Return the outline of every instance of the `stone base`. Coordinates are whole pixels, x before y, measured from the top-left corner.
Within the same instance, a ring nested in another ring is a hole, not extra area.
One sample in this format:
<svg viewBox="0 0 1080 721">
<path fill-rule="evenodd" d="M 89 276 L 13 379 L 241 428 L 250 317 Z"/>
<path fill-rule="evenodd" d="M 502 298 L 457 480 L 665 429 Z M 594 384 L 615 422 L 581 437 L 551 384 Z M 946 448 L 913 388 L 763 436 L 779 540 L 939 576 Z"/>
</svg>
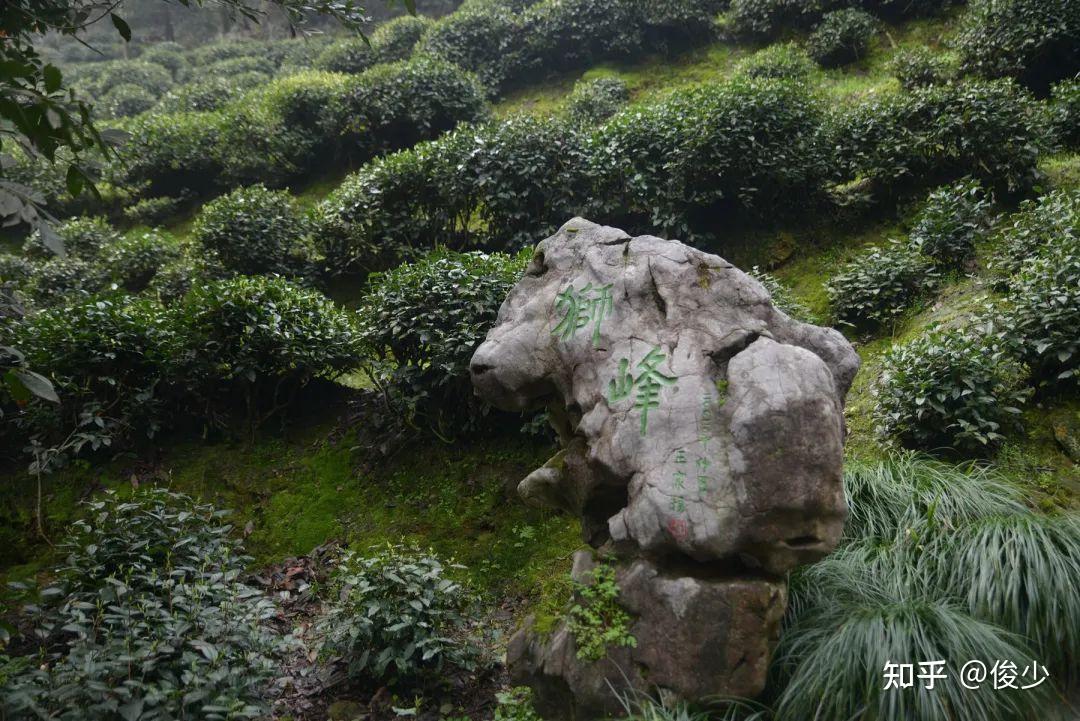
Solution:
<svg viewBox="0 0 1080 721">
<path fill-rule="evenodd" d="M 618 697 L 634 691 L 655 695 L 659 691 L 690 702 L 717 696 L 752 698 L 761 692 L 786 605 L 786 587 L 783 582 L 758 579 L 718 578 L 668 575 L 646 560 L 637 559 L 618 566 L 616 576 L 620 589 L 619 602 L 634 618 L 630 631 L 638 644 L 633 648 L 610 648 L 607 657 L 595 662 L 578 659 L 574 638 L 562 621 L 551 635 L 541 637 L 532 630 L 531 618 L 511 639 L 508 650 L 508 666 L 513 684 L 531 686 L 536 709 L 544 718 L 571 721 L 588 721 L 624 712 Z M 581 583 L 588 583 L 594 563 L 589 552 L 580 552 L 575 558 L 573 577 Z"/>
</svg>

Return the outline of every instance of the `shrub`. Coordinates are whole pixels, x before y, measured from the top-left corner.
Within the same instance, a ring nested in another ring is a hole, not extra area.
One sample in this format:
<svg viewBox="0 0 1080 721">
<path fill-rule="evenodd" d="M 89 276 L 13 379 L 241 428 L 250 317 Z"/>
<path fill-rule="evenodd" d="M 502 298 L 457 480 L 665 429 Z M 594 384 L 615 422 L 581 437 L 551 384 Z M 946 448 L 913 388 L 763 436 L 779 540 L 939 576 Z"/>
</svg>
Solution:
<svg viewBox="0 0 1080 721">
<path fill-rule="evenodd" d="M 375 29 L 371 36 L 371 43 L 379 62 L 391 62 L 408 59 L 421 39 L 434 23 L 431 19 L 423 16 L 404 15 L 393 19 L 381 25 Z"/>
<path fill-rule="evenodd" d="M 106 219 L 99 217 L 70 219 L 57 226 L 55 230 L 63 245 L 65 253 L 69 256 L 85 260 L 90 260 L 96 257 L 104 247 L 116 241 L 121 236 L 109 224 Z M 23 247 L 23 254 L 33 259 L 46 259 L 54 256 L 54 252 L 43 243 L 40 231 L 35 231 L 28 238 Z"/>
<path fill-rule="evenodd" d="M 213 63 L 240 57 L 260 56 L 265 54 L 267 50 L 267 44 L 254 40 L 240 41 L 233 39 L 210 43 L 196 47 L 188 53 L 191 64 L 195 67 L 204 67 Z"/>
<path fill-rule="evenodd" d="M 231 277 L 230 273 L 223 268 L 217 258 L 198 253 L 192 247 L 182 247 L 179 256 L 160 267 L 147 288 L 149 294 L 157 299 L 165 306 L 171 305 L 183 298 L 192 287 L 199 284 Z"/>
<path fill-rule="evenodd" d="M 983 330 L 932 330 L 910 342 L 892 347 L 883 359 L 881 373 L 875 387 L 877 397 L 874 413 L 880 432 L 907 447 L 927 449 L 946 447 L 962 450 L 979 450 L 993 446 L 1004 437 L 1002 432 L 1015 424 L 1019 409 L 1031 393 L 1022 387 L 1024 368 L 1013 359 L 1009 349 Z"/>
<path fill-rule="evenodd" d="M 826 10 L 836 5 L 829 0 L 731 0 L 727 21 L 732 30 L 739 35 L 762 37 L 769 37 L 775 35 L 783 28 L 804 27 L 812 24 Z"/>
<path fill-rule="evenodd" d="M 589 150 L 598 214 L 632 227 L 641 222 L 683 238 L 691 237 L 700 216 L 713 226 L 719 217 L 793 214 L 820 200 L 828 162 L 820 132 L 821 108 L 800 83 L 739 78 L 728 83 L 679 92 L 653 106 L 631 108 L 615 116 L 592 136 Z"/>
<path fill-rule="evenodd" d="M 973 82 L 917 88 L 910 92 L 884 93 L 839 113 L 832 129 L 842 181 L 861 177 L 872 182 L 877 190 L 894 195 L 940 184 L 968 175 L 981 181 L 987 188 L 1014 193 L 1028 189 L 1038 179 L 1037 164 L 1040 152 L 1047 147 L 1048 135 L 1042 111 L 1032 97 L 1007 81 Z"/>
<path fill-rule="evenodd" d="M 358 73 L 362 72 L 378 62 L 377 57 L 369 41 L 356 37 L 347 37 L 334 42 L 322 50 L 313 63 L 316 68 L 327 71 L 341 73 Z"/>
<path fill-rule="evenodd" d="M 511 12 L 494 4 L 486 5 L 468 5 L 436 21 L 420 42 L 417 50 L 446 60 L 474 73 L 485 86 L 493 91 L 499 90 L 506 81 L 519 73 L 522 63 L 520 46 L 521 24 Z"/>
<path fill-rule="evenodd" d="M 1074 79 L 1060 82 L 1052 88 L 1052 111 L 1054 124 L 1058 142 L 1066 148 L 1073 149 L 1080 147 L 1080 80 Z"/>
<path fill-rule="evenodd" d="M 1017 212 L 1010 217 L 1008 223 L 1000 227 L 997 233 L 998 241 L 1002 248 L 996 265 L 1008 276 L 1017 272 L 1028 258 L 1039 256 L 1046 247 L 1074 247 L 1080 243 L 1080 190 L 1053 190 L 1036 200 L 1024 201 Z"/>
<path fill-rule="evenodd" d="M 122 177 L 127 184 L 135 186 L 145 185 L 149 196 L 180 196 L 187 191 L 200 195 L 211 194 L 220 188 L 223 167 L 221 145 L 227 126 L 226 118 L 220 113 L 211 112 L 151 113 L 140 115 L 126 128 L 129 133 L 127 141 L 119 150 Z"/>
<path fill-rule="evenodd" d="M 169 70 L 159 64 L 138 60 L 116 60 L 103 62 L 93 78 L 80 84 L 93 99 L 100 99 L 119 85 L 135 85 L 143 89 L 152 97 L 160 97 L 173 85 L 173 79 Z"/>
<path fill-rule="evenodd" d="M 8 680 L 0 694 L 0 709 L 15 719 L 46 712 L 51 718 L 74 720 L 185 718 L 189 719 L 258 718 L 265 714 L 264 687 L 278 669 L 274 658 L 286 649 L 285 641 L 266 626 L 277 610 L 267 598 L 238 580 L 248 561 L 220 511 L 178 494 L 156 489 L 136 491 L 129 501 L 110 491 L 102 499 L 87 503 L 88 518 L 77 522 L 63 549 L 67 558 L 46 598 L 53 599 L 40 612 L 41 659 Z"/>
<path fill-rule="evenodd" d="M 738 64 L 736 73 L 753 78 L 795 79 L 806 78 L 814 69 L 814 63 L 805 50 L 794 42 L 773 44 L 755 53 Z"/>
<path fill-rule="evenodd" d="M 909 308 L 920 297 L 936 288 L 938 279 L 930 260 L 909 244 L 894 240 L 885 246 L 871 246 L 845 265 L 827 282 L 826 287 L 835 316 L 842 322 L 860 326 L 883 324 L 895 319 Z"/>
<path fill-rule="evenodd" d="M 35 266 L 28 288 L 29 293 L 34 300 L 42 305 L 53 305 L 67 301 L 78 301 L 105 288 L 107 284 L 107 277 L 97 265 L 77 257 L 60 258 L 56 257 Z"/>
<path fill-rule="evenodd" d="M 361 335 L 371 351 L 369 374 L 393 394 L 391 399 L 399 408 L 402 423 L 425 426 L 444 437 L 465 434 L 479 429 L 490 408 L 473 394 L 468 369 L 471 356 L 495 320 L 499 307 L 523 271 L 529 254 L 510 256 L 501 254 L 457 253 L 439 250 L 418 261 L 371 277 L 368 289 L 357 310 Z"/>
<path fill-rule="evenodd" d="M 244 74 L 255 73 L 266 76 L 272 76 L 276 71 L 276 64 L 264 57 L 254 56 L 239 57 L 221 60 L 199 68 L 199 72 L 208 75 L 223 77 L 231 77 Z"/>
<path fill-rule="evenodd" d="M 612 116 L 629 101 L 629 93 L 624 81 L 614 77 L 603 77 L 588 81 L 580 80 L 576 82 L 573 90 L 566 102 L 566 113 L 571 120 L 584 125 L 602 122 Z"/>
<path fill-rule="evenodd" d="M 899 51 L 889 63 L 890 70 L 905 90 L 911 90 L 917 87 L 944 83 L 952 78 L 954 71 L 946 59 L 922 46 Z"/>
<path fill-rule="evenodd" d="M 28 317 L 18 331 L 19 347 L 25 351 L 28 365 L 50 378 L 64 402 L 56 411 L 59 416 L 30 417 L 27 432 L 46 440 L 62 438 L 72 429 L 82 424 L 81 416 L 88 412 L 115 441 L 140 435 L 152 436 L 160 426 L 160 403 L 154 389 L 162 379 L 160 350 L 171 340 L 171 333 L 156 305 L 143 301 L 126 301 L 120 298 L 99 298 L 75 302 L 63 307 L 49 309 Z"/>
<path fill-rule="evenodd" d="M 208 111 L 221 109 L 245 91 L 264 84 L 269 81 L 269 76 L 259 73 L 243 73 L 236 76 L 228 77 L 213 76 L 201 78 L 175 87 L 165 94 L 158 103 L 157 110 L 169 113 L 175 113 L 189 111 Z"/>
<path fill-rule="evenodd" d="M 179 256 L 179 250 L 174 239 L 168 237 L 157 229 L 143 232 L 134 232 L 106 247 L 102 254 L 101 265 L 112 281 L 131 293 L 141 292 L 152 280 L 160 268 Z"/>
<path fill-rule="evenodd" d="M 604 0 L 544 0 L 529 7 L 523 14 L 522 44 L 527 68 L 537 68 L 546 73 L 565 71 L 590 64 L 604 57 L 626 57 L 641 47 L 643 22 L 635 4 L 630 2 L 608 2 Z M 519 74 L 511 79 L 521 82 L 525 78 Z"/>
<path fill-rule="evenodd" d="M 421 681 L 459 669 L 473 670 L 480 659 L 480 652 L 472 636 L 470 611 L 471 599 L 465 588 L 450 577 L 442 560 L 432 553 L 402 546 L 388 546 L 363 556 L 349 550 L 343 554 L 333 575 L 329 608 L 318 627 L 324 635 L 323 655 L 346 662 L 349 676 L 372 679 L 382 684 Z"/>
<path fill-rule="evenodd" d="M 190 198 L 182 196 L 178 198 L 163 197 L 142 199 L 125 208 L 123 212 L 124 218 L 133 225 L 160 225 L 176 217 Z"/>
<path fill-rule="evenodd" d="M 988 228 L 993 201 L 976 180 L 964 179 L 952 185 L 939 188 L 931 192 L 924 206 L 916 218 L 910 236 L 911 241 L 925 254 L 929 256 L 940 266 L 962 268 L 974 257 L 976 241 L 985 234 Z"/>
<path fill-rule="evenodd" d="M 214 419 L 214 411 L 244 408 L 245 423 L 252 431 L 288 409 L 300 388 L 315 378 L 331 380 L 359 366 L 362 340 L 352 315 L 338 308 L 319 292 L 302 288 L 278 277 L 244 276 L 198 284 L 167 312 L 176 334 L 171 346 L 162 350 L 175 366 L 170 375 L 183 390 L 184 399 L 201 418 Z"/>
<path fill-rule="evenodd" d="M 640 3 L 637 9 L 642 15 L 644 38 L 644 44 L 647 49 L 662 52 L 678 52 L 689 46 L 708 41 L 716 35 L 717 15 L 725 7 L 725 0 L 651 0 L 650 2 Z"/>
<path fill-rule="evenodd" d="M 972 0 L 962 20 L 956 40 L 964 69 L 990 77 L 1012 77 L 1039 92 L 1045 92 L 1054 81 L 1075 76 L 1080 70 L 1080 46 L 1076 43 L 1080 32 L 1080 8 L 1070 0 Z"/>
<path fill-rule="evenodd" d="M 11 282 L 17 285 L 22 283 L 31 277 L 33 273 L 34 267 L 33 263 L 27 259 L 19 255 L 7 253 L 0 253 L 0 284 Z"/>
<path fill-rule="evenodd" d="M 262 184 L 238 189 L 214 200 L 203 207 L 196 218 L 192 231 L 194 240 L 207 252 L 217 257 L 227 269 L 244 274 L 277 273 L 282 274 L 301 273 L 308 259 L 304 244 L 307 231 L 307 223 L 289 192 L 268 190 Z"/>
<path fill-rule="evenodd" d="M 101 97 L 95 107 L 97 112 L 104 118 L 121 118 L 137 115 L 148 110 L 157 103 L 157 97 L 138 85 L 127 83 L 117 85 Z"/>
<path fill-rule="evenodd" d="M 1009 279 L 1006 292 L 1008 297 L 1002 317 L 1003 335 L 1007 340 L 1018 344 L 1019 355 L 1029 366 L 1034 377 L 1041 381 L 1059 381 L 1080 375 L 1080 300 L 1080 240 L 1066 236 L 1055 238 L 1051 244 L 1039 250 L 1037 254 L 1023 261 L 1017 273 Z"/>
<path fill-rule="evenodd" d="M 567 218 L 577 215 L 586 171 L 584 139 L 571 124 L 559 120 L 519 116 L 505 122 L 488 124 L 475 132 L 472 147 L 465 157 L 463 168 L 470 193 L 478 205 L 476 212 L 483 228 L 482 237 L 487 246 L 503 250 L 516 250 L 554 232 Z"/>
<path fill-rule="evenodd" d="M 184 47 L 174 42 L 158 42 L 141 51 L 138 59 L 147 62 L 162 66 L 169 71 L 174 81 L 181 81 L 187 73 L 190 67 L 187 59 L 184 54 Z"/>
<path fill-rule="evenodd" d="M 808 53 L 823 67 L 835 67 L 855 61 L 864 55 L 876 30 L 876 21 L 872 16 L 864 11 L 851 8 L 826 13 L 807 40 Z"/>
</svg>

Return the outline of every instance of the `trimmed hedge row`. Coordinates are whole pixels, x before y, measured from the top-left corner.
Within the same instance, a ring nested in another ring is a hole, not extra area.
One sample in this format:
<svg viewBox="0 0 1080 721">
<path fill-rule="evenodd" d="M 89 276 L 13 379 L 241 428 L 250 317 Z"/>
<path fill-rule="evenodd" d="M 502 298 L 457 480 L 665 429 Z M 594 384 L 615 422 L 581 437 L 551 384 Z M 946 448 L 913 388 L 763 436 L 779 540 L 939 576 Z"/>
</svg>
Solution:
<svg viewBox="0 0 1080 721">
<path fill-rule="evenodd" d="M 144 115 L 125 126 L 132 136 L 120 151 L 119 171 L 122 182 L 143 188 L 146 196 L 176 196 L 186 190 L 209 196 L 234 186 L 259 182 L 278 184 L 316 169 L 366 159 L 383 152 L 405 147 L 453 128 L 458 122 L 482 119 L 487 112 L 482 92 L 472 77 L 447 62 L 421 58 L 412 62 L 383 65 L 356 76 L 311 71 L 281 78 L 248 93 L 218 111 Z"/>
<path fill-rule="evenodd" d="M 891 201 L 967 175 L 1013 190 L 1026 189 L 1036 177 L 1036 163 L 1047 138 L 1045 117 L 1034 100 L 1007 81 L 977 82 L 921 89 L 909 94 L 883 94 L 852 109 L 829 114 L 801 83 L 794 81 L 739 77 L 724 84 L 677 92 L 656 105 L 629 107 L 595 129 L 562 119 L 515 118 L 505 122 L 461 129 L 437 140 L 372 162 L 351 176 L 317 210 L 316 235 L 334 270 L 379 270 L 436 244 L 458 247 L 516 248 L 545 234 L 575 213 L 631 229 L 652 229 L 689 239 L 704 238 L 727 220 L 795 215 L 826 205 L 829 185 L 868 178 L 878 199 Z"/>
</svg>

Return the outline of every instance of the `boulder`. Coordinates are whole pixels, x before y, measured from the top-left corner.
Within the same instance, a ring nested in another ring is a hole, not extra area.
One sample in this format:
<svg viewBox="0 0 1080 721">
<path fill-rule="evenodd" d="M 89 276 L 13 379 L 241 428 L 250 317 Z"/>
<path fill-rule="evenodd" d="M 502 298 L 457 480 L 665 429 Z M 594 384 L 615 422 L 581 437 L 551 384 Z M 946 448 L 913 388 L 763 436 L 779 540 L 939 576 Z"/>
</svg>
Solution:
<svg viewBox="0 0 1080 721">
<path fill-rule="evenodd" d="M 844 433 L 843 403 L 860 361 L 840 332 L 793 320 L 774 307 L 763 285 L 720 258 L 669 239 L 638 237 L 576 217 L 538 245 L 526 272 L 503 303 L 496 323 L 472 358 L 470 371 L 477 393 L 499 408 L 521 411 L 546 407 L 563 446 L 555 457 L 521 481 L 517 489 L 526 502 L 556 507 L 581 518 L 585 541 L 616 555 L 621 603 L 635 614 L 636 650 L 617 649 L 604 661 L 587 664 L 577 659 L 565 626 L 543 641 L 527 630 L 515 640 L 511 672 L 535 680 L 539 708 L 553 714 L 600 712 L 597 694 L 612 700 L 611 686 L 638 686 L 640 678 L 689 700 L 717 694 L 754 695 L 763 685 L 768 648 L 784 604 L 783 573 L 830 553 L 840 538 L 846 511 L 841 474 Z M 710 639 L 709 668 L 682 675 L 674 670 L 705 662 L 704 651 L 693 645 L 662 649 L 677 623 L 690 623 L 696 638 Z"/>
</svg>

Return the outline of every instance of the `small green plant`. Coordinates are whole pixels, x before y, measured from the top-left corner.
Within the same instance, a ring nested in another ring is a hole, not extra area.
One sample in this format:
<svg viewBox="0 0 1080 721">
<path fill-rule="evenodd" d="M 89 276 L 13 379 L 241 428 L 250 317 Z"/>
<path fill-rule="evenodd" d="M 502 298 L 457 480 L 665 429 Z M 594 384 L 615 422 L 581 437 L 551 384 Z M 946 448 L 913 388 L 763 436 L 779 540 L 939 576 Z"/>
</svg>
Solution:
<svg viewBox="0 0 1080 721">
<path fill-rule="evenodd" d="M 904 89 L 909 90 L 918 87 L 942 83 L 951 79 L 955 71 L 944 58 L 922 46 L 899 51 L 889 63 L 889 68 L 893 75 L 897 78 Z"/>
<path fill-rule="evenodd" d="M 317 625 L 323 637 L 322 654 L 324 658 L 343 662 L 350 677 L 371 679 L 383 683 L 426 681 L 455 670 L 473 670 L 483 659 L 472 625 L 471 608 L 472 600 L 465 587 L 450 577 L 449 570 L 464 568 L 455 564 L 446 564 L 433 553 L 393 544 L 363 555 L 348 550 L 341 556 L 331 582 L 328 609 Z"/>
<path fill-rule="evenodd" d="M 774 307 L 795 319 L 804 322 L 816 322 L 813 312 L 795 296 L 789 288 L 773 275 L 760 269 L 758 266 L 754 266 L 748 274 L 763 285 L 770 294 Z"/>
<path fill-rule="evenodd" d="M 1016 424 L 1020 409 L 1031 393 L 1023 386 L 1026 371 L 1012 356 L 1010 347 L 997 341 L 995 334 L 980 328 L 976 330 L 958 329 L 944 331 L 932 330 L 912 341 L 892 347 L 885 356 L 875 388 L 877 399 L 874 412 L 881 435 L 894 438 L 907 447 L 930 450 L 945 447 L 974 451 L 990 448 L 1004 438 L 1003 431 Z"/>
<path fill-rule="evenodd" d="M 778 78 L 797 79 L 806 78 L 815 68 L 814 62 L 804 49 L 794 42 L 772 44 L 739 63 L 737 72 L 748 77 L 761 78 Z"/>
<path fill-rule="evenodd" d="M 532 690 L 528 687 L 521 686 L 507 689 L 496 693 L 496 700 L 497 704 L 494 714 L 494 721 L 541 721 L 541 718 L 532 706 Z"/>
<path fill-rule="evenodd" d="M 937 287 L 939 276 L 930 260 L 909 243 L 894 240 L 885 246 L 873 246 L 860 253 L 855 259 L 846 264 L 828 282 L 826 286 L 836 317 L 842 322 L 857 325 L 878 325 L 886 323 L 902 314 L 919 298 Z"/>
<path fill-rule="evenodd" d="M 629 101 L 629 93 L 625 82 L 616 77 L 602 77 L 589 81 L 578 81 L 566 102 L 566 113 L 573 120 L 582 124 L 595 124 L 603 121 L 612 116 Z"/>
<path fill-rule="evenodd" d="M 128 499 L 109 491 L 102 498 L 87 503 L 87 517 L 77 522 L 62 548 L 65 561 L 56 571 L 56 584 L 41 593 L 43 601 L 34 616 L 40 648 L 31 665 L 12 672 L 0 691 L 0 714 L 7 718 L 29 718 L 41 715 L 65 721 L 154 721 L 158 719 L 253 719 L 266 717 L 265 685 L 279 670 L 277 659 L 291 643 L 268 625 L 278 611 L 267 597 L 239 580 L 248 562 L 222 511 L 161 489 L 138 490 Z"/>
<path fill-rule="evenodd" d="M 926 255 L 932 258 L 938 266 L 962 269 L 974 257 L 976 242 L 988 231 L 993 200 L 984 190 L 979 182 L 969 178 L 937 189 L 930 193 L 924 206 L 916 218 L 909 239 Z"/>
<path fill-rule="evenodd" d="M 636 638 L 630 634 L 631 617 L 618 603 L 619 589 L 614 568 L 611 564 L 600 562 L 591 572 L 592 580 L 588 583 L 576 583 L 575 595 L 577 600 L 570 608 L 567 619 L 568 628 L 573 635 L 577 648 L 577 658 L 596 662 L 605 657 L 609 646 L 636 648 Z"/>
<path fill-rule="evenodd" d="M 826 13 L 806 42 L 808 53 L 823 67 L 834 67 L 846 64 L 859 59 L 865 54 L 876 29 L 877 23 L 873 16 L 862 10 L 855 8 L 847 8 Z"/>
</svg>

